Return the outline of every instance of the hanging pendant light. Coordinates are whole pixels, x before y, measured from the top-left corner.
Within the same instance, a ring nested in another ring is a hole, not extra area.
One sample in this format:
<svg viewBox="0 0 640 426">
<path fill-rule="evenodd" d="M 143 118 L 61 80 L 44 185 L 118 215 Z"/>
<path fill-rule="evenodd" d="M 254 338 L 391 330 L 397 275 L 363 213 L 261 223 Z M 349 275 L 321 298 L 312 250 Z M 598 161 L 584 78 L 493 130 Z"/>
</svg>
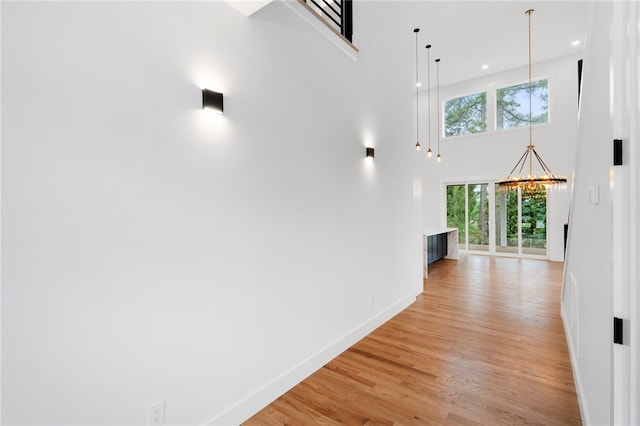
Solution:
<svg viewBox="0 0 640 426">
<path fill-rule="evenodd" d="M 435 60 L 437 68 L 437 93 L 438 115 L 438 124 L 437 147 L 437 151 L 436 162 L 442 162 L 442 157 L 440 153 L 440 149 L 441 121 L 442 121 L 440 115 L 441 111 L 440 96 L 439 70 L 440 62 L 439 58 Z"/>
<path fill-rule="evenodd" d="M 418 32 L 420 31 L 419 27 L 414 29 L 415 37 L 415 56 L 416 78 L 416 137 L 416 143 L 415 147 L 419 152 L 421 149 L 421 145 L 419 141 L 419 107 L 418 90 L 421 85 L 419 82 L 418 78 Z"/>
<path fill-rule="evenodd" d="M 427 45 L 426 46 L 428 58 L 427 65 L 427 82 L 428 104 L 428 143 L 427 158 L 431 158 L 433 154 L 431 147 L 431 104 L 430 73 L 430 52 L 431 44 Z"/>
<path fill-rule="evenodd" d="M 520 188 L 527 193 L 535 193 L 544 189 L 566 189 L 567 178 L 562 176 L 557 176 L 552 173 L 549 168 L 536 151 L 532 141 L 532 110 L 531 106 L 532 90 L 532 82 L 531 39 L 531 15 L 534 10 L 530 9 L 524 13 L 528 15 L 529 29 L 529 55 L 528 60 L 529 66 L 528 70 L 529 86 L 529 143 L 525 152 L 517 162 L 507 177 L 497 182 L 499 191 L 503 192 L 516 190 Z M 533 172 L 533 163 L 534 157 L 542 170 L 541 174 L 536 176 Z M 528 174 L 522 174 L 522 171 L 527 163 L 529 168 Z M 513 175 L 517 168 L 517 175 Z"/>
</svg>

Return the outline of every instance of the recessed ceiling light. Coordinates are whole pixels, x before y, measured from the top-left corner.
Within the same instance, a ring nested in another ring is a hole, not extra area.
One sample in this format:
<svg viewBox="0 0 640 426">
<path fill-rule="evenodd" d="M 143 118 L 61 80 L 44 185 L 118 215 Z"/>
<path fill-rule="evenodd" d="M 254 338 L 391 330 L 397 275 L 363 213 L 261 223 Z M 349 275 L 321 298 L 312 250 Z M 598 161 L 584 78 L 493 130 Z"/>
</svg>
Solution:
<svg viewBox="0 0 640 426">
<path fill-rule="evenodd" d="M 576 46 L 580 44 L 580 41 L 578 40 L 576 40 L 571 43 L 572 46 Z"/>
<path fill-rule="evenodd" d="M 485 70 L 489 68 L 490 67 L 486 64 L 484 65 L 482 65 L 482 69 Z"/>
<path fill-rule="evenodd" d="M 421 87 L 421 83 L 419 81 L 417 84 L 416 82 L 416 87 Z"/>
</svg>

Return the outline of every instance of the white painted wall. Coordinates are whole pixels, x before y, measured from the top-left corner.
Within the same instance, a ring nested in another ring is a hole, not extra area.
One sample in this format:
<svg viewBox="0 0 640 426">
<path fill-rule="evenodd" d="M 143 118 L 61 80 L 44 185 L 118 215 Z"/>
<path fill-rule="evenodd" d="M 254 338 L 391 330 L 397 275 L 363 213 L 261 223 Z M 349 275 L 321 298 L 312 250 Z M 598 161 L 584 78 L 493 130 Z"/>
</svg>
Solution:
<svg viewBox="0 0 640 426">
<path fill-rule="evenodd" d="M 419 166 L 412 135 L 412 33 L 403 28 L 379 31 L 393 4 L 356 2 L 358 55 L 355 61 L 280 2 L 273 2 L 247 18 L 226 3 L 2 2 L 2 421 L 6 424 L 146 424 L 149 405 L 165 399 L 167 424 L 237 424 L 414 300 L 422 289 Z M 200 110 L 202 86 L 224 92 L 225 115 Z M 375 161 L 365 161 L 365 144 L 376 147 Z"/>
<path fill-rule="evenodd" d="M 495 113 L 493 106 L 495 102 L 495 90 L 500 87 L 527 82 L 529 70 L 525 67 L 439 88 L 441 100 L 486 91 L 489 106 L 488 131 L 484 133 L 440 139 L 440 150 L 444 160 L 439 164 L 432 159 L 423 159 L 423 220 L 425 227 L 438 227 L 446 225 L 446 206 L 445 187 L 446 183 L 497 180 L 507 175 L 524 152 L 529 140 L 528 128 L 511 129 L 500 131 L 494 130 Z M 533 142 L 537 151 L 555 174 L 568 176 L 570 186 L 577 138 L 577 61 L 582 57 L 580 51 L 575 55 L 532 64 L 532 79 L 549 78 L 549 125 L 533 126 Z M 564 259 L 564 226 L 568 217 L 569 191 L 550 193 L 548 199 L 548 258 L 560 261 Z M 432 114 L 430 134 L 432 149 L 436 150 L 438 130 L 437 125 L 437 102 L 436 89 L 432 86 L 431 107 Z M 441 76 L 447 72 L 446 58 L 443 54 L 440 70 Z M 421 118 L 422 133 L 427 133 L 427 115 Z M 420 105 L 427 105 L 428 95 L 426 91 L 421 94 Z M 432 75 L 436 72 L 432 66 Z"/>
<path fill-rule="evenodd" d="M 638 424 L 638 345 L 637 288 L 638 266 L 638 149 L 638 117 L 640 97 L 637 75 L 638 70 L 640 27 L 640 12 L 635 2 L 592 2 L 586 47 L 583 87 L 579 124 L 579 145 L 577 153 L 574 186 L 572 194 L 568 247 L 563 292 L 562 310 L 584 424 Z M 624 318 L 627 328 L 624 345 L 614 345 L 612 341 L 612 316 Z M 623 139 L 623 166 L 612 167 L 612 139 Z M 588 186 L 598 186 L 600 190 L 600 204 L 588 203 L 587 191 Z"/>
</svg>

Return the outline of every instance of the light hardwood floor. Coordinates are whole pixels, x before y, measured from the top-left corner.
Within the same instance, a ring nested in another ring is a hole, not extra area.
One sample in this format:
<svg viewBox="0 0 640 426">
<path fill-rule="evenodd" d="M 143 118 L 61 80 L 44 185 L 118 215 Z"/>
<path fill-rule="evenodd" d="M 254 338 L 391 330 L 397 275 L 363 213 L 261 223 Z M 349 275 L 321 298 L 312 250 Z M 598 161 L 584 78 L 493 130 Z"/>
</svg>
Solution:
<svg viewBox="0 0 640 426">
<path fill-rule="evenodd" d="M 424 292 L 416 302 L 248 420 L 245 425 L 409 425 L 413 424 L 464 425 L 580 425 L 581 421 L 564 332 L 560 316 L 560 293 L 563 263 L 538 260 L 462 255 L 460 261 L 444 260 L 431 265 Z"/>
</svg>

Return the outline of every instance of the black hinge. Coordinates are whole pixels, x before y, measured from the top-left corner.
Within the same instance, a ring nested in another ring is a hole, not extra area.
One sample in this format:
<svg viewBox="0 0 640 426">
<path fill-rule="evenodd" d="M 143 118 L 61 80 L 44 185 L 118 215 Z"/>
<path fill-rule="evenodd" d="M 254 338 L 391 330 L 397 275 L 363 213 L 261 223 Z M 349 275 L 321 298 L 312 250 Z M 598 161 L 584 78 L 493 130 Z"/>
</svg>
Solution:
<svg viewBox="0 0 640 426">
<path fill-rule="evenodd" d="M 616 166 L 623 165 L 623 149 L 622 140 L 620 139 L 614 139 L 613 142 L 613 165 Z"/>
<path fill-rule="evenodd" d="M 623 319 L 616 317 L 614 317 L 613 329 L 614 335 L 614 343 L 617 344 L 623 344 Z"/>
</svg>

